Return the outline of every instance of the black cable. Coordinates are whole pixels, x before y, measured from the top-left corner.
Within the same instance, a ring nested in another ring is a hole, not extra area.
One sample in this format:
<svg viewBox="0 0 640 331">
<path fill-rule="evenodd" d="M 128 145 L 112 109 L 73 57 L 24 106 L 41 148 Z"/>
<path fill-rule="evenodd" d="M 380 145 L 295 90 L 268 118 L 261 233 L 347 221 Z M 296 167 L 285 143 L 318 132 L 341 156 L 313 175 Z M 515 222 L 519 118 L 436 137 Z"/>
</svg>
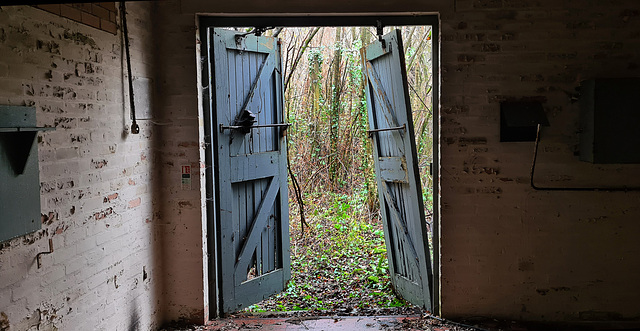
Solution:
<svg viewBox="0 0 640 331">
<path fill-rule="evenodd" d="M 540 129 L 541 125 L 537 124 L 537 130 L 534 151 L 530 177 L 530 184 L 533 189 L 543 191 L 591 191 L 614 192 L 623 192 L 640 191 L 640 187 L 574 187 L 539 187 L 534 184 L 534 176 L 540 138 Z"/>
<path fill-rule="evenodd" d="M 128 76 L 129 94 L 130 108 L 132 121 L 131 128 L 131 132 L 134 134 L 138 134 L 140 130 L 136 120 L 133 85 L 130 55 L 129 37 L 128 32 L 126 18 L 126 10 L 125 3 L 123 0 L 120 4 L 120 11 L 122 24 L 123 34 L 125 45 L 125 50 Z"/>
</svg>

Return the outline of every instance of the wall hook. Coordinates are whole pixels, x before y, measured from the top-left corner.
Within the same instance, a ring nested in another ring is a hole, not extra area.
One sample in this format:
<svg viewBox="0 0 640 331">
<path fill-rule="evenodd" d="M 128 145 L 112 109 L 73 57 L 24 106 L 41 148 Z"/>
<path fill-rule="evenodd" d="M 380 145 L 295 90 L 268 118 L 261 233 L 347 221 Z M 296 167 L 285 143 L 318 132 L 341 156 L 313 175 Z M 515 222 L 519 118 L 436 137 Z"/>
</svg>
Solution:
<svg viewBox="0 0 640 331">
<path fill-rule="evenodd" d="M 36 255 L 37 265 L 38 269 L 42 268 L 41 267 L 41 256 L 44 255 L 50 254 L 54 252 L 53 243 L 52 239 L 50 237 L 49 242 L 49 251 L 47 252 L 41 252 Z"/>
</svg>

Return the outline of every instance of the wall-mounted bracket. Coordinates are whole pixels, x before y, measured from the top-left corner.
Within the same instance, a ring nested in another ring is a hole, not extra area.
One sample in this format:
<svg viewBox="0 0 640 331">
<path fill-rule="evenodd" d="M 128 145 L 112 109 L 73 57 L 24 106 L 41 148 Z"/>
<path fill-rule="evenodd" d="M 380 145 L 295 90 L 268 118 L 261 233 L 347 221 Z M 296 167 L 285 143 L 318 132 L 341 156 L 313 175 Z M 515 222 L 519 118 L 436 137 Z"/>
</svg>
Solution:
<svg viewBox="0 0 640 331">
<path fill-rule="evenodd" d="M 549 126 L 549 122 L 547 118 L 543 107 L 540 102 L 532 101 L 505 101 L 500 103 L 500 142 L 518 142 L 535 141 L 536 137 L 537 125 Z"/>
<path fill-rule="evenodd" d="M 41 267 L 41 256 L 50 254 L 54 252 L 53 242 L 51 238 L 48 240 L 49 246 L 49 251 L 47 252 L 48 251 L 41 252 L 36 255 L 37 265 L 38 269 L 42 268 Z"/>
<path fill-rule="evenodd" d="M 8 128 L 0 127 L 0 144 L 2 144 L 5 150 L 12 168 L 13 168 L 15 174 L 22 175 L 24 172 L 27 161 L 31 152 L 31 147 L 35 140 L 38 131 L 45 131 L 54 130 L 54 128 Z"/>
<path fill-rule="evenodd" d="M 55 130 L 55 128 L 36 127 L 35 108 L 31 107 L 13 106 L 0 106 L 0 144 L 2 144 L 5 150 L 12 168 L 17 175 L 23 175 L 25 167 L 38 131 L 44 131 Z"/>
</svg>

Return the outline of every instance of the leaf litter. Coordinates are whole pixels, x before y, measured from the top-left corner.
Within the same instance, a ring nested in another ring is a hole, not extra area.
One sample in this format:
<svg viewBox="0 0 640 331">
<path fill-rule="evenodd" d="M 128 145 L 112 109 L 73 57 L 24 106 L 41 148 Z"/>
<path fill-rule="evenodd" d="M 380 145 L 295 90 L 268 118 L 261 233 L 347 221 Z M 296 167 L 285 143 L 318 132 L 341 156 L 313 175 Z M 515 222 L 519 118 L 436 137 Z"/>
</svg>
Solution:
<svg viewBox="0 0 640 331">
<path fill-rule="evenodd" d="M 284 291 L 238 312 L 226 316 L 224 320 L 218 320 L 216 326 L 180 326 L 176 324 L 164 329 L 168 331 L 205 330 L 232 330 L 271 329 L 272 324 L 257 322 L 250 324 L 246 320 L 281 319 L 287 324 L 304 326 L 307 321 L 331 317 L 337 319 L 359 316 L 374 319 L 383 316 L 397 316 L 396 323 L 372 323 L 372 329 L 389 330 L 414 330 L 459 331 L 482 330 L 475 327 L 444 320 L 405 301 L 395 293 L 389 275 L 386 246 L 381 222 L 376 213 L 368 217 L 354 216 L 363 212 L 357 206 L 363 205 L 353 201 L 354 196 L 333 195 L 330 203 L 311 210 L 309 221 L 311 228 L 302 235 L 299 223 L 294 221 L 296 209 L 291 210 L 292 222 L 290 227 L 291 267 L 291 278 Z"/>
</svg>

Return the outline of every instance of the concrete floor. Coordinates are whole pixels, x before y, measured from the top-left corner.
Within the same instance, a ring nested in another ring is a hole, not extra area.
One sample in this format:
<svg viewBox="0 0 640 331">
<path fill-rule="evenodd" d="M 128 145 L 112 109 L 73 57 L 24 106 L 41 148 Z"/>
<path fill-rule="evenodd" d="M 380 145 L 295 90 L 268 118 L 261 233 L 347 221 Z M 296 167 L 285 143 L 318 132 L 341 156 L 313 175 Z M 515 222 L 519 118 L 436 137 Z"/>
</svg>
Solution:
<svg viewBox="0 0 640 331">
<path fill-rule="evenodd" d="M 377 317 L 302 317 L 280 318 L 245 318 L 223 319 L 210 322 L 203 330 L 252 330 L 256 329 L 261 330 L 335 330 L 390 330 L 401 329 L 405 319 L 418 319 L 418 316 L 407 317 L 401 316 L 381 316 Z"/>
<path fill-rule="evenodd" d="M 416 315 L 408 316 L 398 315 L 394 316 L 324 316 L 294 317 L 290 316 L 270 318 L 250 317 L 235 317 L 213 320 L 203 326 L 179 327 L 174 326 L 161 329 L 163 331 L 202 331 L 219 330 L 223 331 L 238 330 L 292 330 L 351 330 L 355 331 L 364 330 L 370 331 L 375 330 L 412 330 L 449 331 L 597 331 L 640 331 L 640 326 L 638 322 L 621 322 L 617 323 L 607 322 L 582 323 L 577 325 L 563 324 L 525 324 L 513 321 L 501 321 L 490 319 L 485 319 L 471 323 L 480 326 L 472 326 L 468 324 L 462 324 L 427 315 L 423 316 Z"/>
<path fill-rule="evenodd" d="M 443 331 L 464 330 L 459 328 L 453 328 L 445 326 L 435 326 L 427 328 L 421 327 L 417 328 L 410 326 L 420 319 L 420 316 L 342 316 L 338 317 L 301 317 L 279 318 L 243 318 L 223 319 L 212 321 L 198 330 L 296 330 L 351 330 L 355 331 L 362 330 L 424 330 Z"/>
</svg>

